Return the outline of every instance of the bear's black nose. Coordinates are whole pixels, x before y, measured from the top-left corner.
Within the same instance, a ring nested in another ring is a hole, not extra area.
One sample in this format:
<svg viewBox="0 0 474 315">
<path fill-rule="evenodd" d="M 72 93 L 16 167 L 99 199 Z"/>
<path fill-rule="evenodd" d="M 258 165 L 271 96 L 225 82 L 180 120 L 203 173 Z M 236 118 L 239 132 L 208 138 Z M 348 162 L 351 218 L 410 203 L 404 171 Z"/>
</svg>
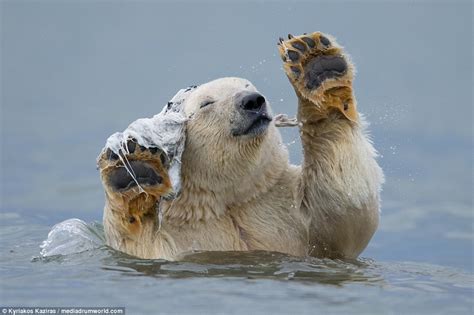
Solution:
<svg viewBox="0 0 474 315">
<path fill-rule="evenodd" d="M 249 111 L 258 112 L 265 105 L 266 101 L 264 97 L 260 94 L 255 92 L 252 93 L 247 95 L 242 98 L 241 107 L 243 109 L 247 111 Z"/>
</svg>

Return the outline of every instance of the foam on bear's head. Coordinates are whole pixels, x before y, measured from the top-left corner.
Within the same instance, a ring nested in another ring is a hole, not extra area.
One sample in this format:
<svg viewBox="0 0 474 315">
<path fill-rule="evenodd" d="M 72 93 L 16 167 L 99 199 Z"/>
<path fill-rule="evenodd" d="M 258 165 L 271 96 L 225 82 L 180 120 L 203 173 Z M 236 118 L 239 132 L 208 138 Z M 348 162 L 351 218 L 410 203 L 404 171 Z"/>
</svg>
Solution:
<svg viewBox="0 0 474 315">
<path fill-rule="evenodd" d="M 197 86 L 192 86 L 185 89 L 179 90 L 177 94 L 166 104 L 161 112 L 151 118 L 141 118 L 134 121 L 122 132 L 117 132 L 111 135 L 107 140 L 101 154 L 109 149 L 119 156 L 124 166 L 130 175 L 134 178 L 133 172 L 130 168 L 125 156 L 128 152 L 127 141 L 133 139 L 140 145 L 149 148 L 157 148 L 165 152 L 168 159 L 168 172 L 176 197 L 181 189 L 181 157 L 184 150 L 185 136 L 185 124 L 188 119 L 184 113 L 183 102 Z"/>
</svg>

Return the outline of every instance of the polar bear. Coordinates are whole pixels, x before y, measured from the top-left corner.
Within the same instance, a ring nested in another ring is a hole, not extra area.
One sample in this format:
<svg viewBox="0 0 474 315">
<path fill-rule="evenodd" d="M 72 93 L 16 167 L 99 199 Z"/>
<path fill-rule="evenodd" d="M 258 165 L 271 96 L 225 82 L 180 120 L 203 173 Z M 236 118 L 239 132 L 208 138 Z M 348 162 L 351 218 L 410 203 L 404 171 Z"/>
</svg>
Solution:
<svg viewBox="0 0 474 315">
<path fill-rule="evenodd" d="M 122 159 L 112 152 L 104 152 L 99 159 L 99 167 L 106 196 L 104 212 L 104 227 L 108 246 L 141 258 L 159 258 L 176 261 L 191 251 L 241 251 L 260 250 L 275 251 L 292 255 L 337 258 L 356 258 L 366 246 L 377 228 L 379 217 L 379 197 L 384 174 L 376 161 L 376 153 L 366 133 L 366 123 L 358 113 L 352 85 L 354 72 L 353 65 L 333 37 L 316 32 L 299 36 L 288 35 L 288 40 L 279 39 L 278 47 L 285 71 L 298 97 L 298 119 L 305 160 L 301 166 L 291 165 L 267 100 L 249 81 L 239 78 L 222 78 L 198 86 L 185 101 L 184 110 L 192 118 L 187 122 L 185 147 L 182 159 L 182 191 L 176 199 L 167 201 L 173 192 L 168 174 L 166 155 L 158 150 L 145 148 L 131 141 L 125 154 L 139 182 L 145 191 L 140 190 L 122 166 Z M 162 218 L 157 219 L 157 202 L 162 212 Z"/>
</svg>

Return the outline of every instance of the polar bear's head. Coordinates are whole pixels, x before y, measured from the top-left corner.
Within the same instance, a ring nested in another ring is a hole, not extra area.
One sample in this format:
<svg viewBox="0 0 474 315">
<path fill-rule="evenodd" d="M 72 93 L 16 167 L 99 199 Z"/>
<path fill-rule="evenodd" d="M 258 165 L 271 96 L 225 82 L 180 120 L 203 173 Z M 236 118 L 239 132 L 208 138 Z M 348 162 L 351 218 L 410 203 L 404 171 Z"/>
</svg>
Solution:
<svg viewBox="0 0 474 315">
<path fill-rule="evenodd" d="M 184 105 L 186 114 L 191 118 L 189 125 L 189 136 L 193 137 L 196 132 L 203 133 L 207 139 L 213 134 L 217 137 L 208 139 L 212 141 L 225 141 L 226 145 L 234 144 L 262 139 L 271 127 L 272 116 L 270 107 L 265 98 L 248 80 L 237 78 L 223 78 L 209 82 L 198 87 L 187 99 Z"/>
<path fill-rule="evenodd" d="M 214 195 L 223 196 L 226 203 L 241 202 L 267 189 L 276 173 L 287 166 L 288 157 L 286 149 L 281 143 L 281 137 L 272 120 L 272 114 L 270 106 L 266 99 L 248 80 L 237 78 L 222 78 L 207 83 L 197 87 L 184 102 L 184 111 L 190 118 L 187 124 L 187 135 L 184 153 L 182 159 L 183 195 L 193 190 L 197 192 L 210 192 Z"/>
</svg>

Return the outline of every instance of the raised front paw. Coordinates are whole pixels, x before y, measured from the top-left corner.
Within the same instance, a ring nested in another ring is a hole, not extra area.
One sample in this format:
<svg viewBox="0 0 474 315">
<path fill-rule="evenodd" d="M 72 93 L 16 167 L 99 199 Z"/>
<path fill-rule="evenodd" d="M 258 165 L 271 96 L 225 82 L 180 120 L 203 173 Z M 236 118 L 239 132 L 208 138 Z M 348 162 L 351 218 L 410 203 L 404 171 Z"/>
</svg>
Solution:
<svg viewBox="0 0 474 315">
<path fill-rule="evenodd" d="M 110 148 L 105 149 L 99 158 L 98 164 L 104 184 L 110 191 L 124 195 L 133 195 L 145 192 L 156 197 L 168 197 L 172 192 L 171 183 L 167 171 L 168 162 L 166 154 L 157 147 L 147 148 L 139 145 L 134 139 L 130 139 L 120 150 L 118 153 L 114 153 Z"/>
<path fill-rule="evenodd" d="M 169 162 L 165 153 L 157 148 L 146 148 L 138 144 L 135 140 L 131 139 L 115 154 L 109 147 L 99 155 L 98 165 L 109 205 L 117 211 L 121 212 L 124 222 L 128 222 L 132 224 L 141 223 L 145 215 L 154 215 L 157 203 L 161 198 L 167 198 L 172 197 L 173 193 L 172 186 L 167 170 Z"/>
<path fill-rule="evenodd" d="M 299 97 L 304 99 L 304 101 L 315 105 L 315 110 L 321 115 L 327 115 L 329 111 L 334 109 L 338 110 L 347 118 L 352 121 L 357 121 L 358 117 L 355 98 L 353 94 L 352 84 L 354 68 L 342 49 L 331 36 L 325 35 L 319 32 L 310 34 L 306 34 L 299 36 L 288 35 L 288 40 L 280 39 L 278 46 L 280 54 L 284 62 L 284 69 L 289 79 L 296 91 Z"/>
</svg>

